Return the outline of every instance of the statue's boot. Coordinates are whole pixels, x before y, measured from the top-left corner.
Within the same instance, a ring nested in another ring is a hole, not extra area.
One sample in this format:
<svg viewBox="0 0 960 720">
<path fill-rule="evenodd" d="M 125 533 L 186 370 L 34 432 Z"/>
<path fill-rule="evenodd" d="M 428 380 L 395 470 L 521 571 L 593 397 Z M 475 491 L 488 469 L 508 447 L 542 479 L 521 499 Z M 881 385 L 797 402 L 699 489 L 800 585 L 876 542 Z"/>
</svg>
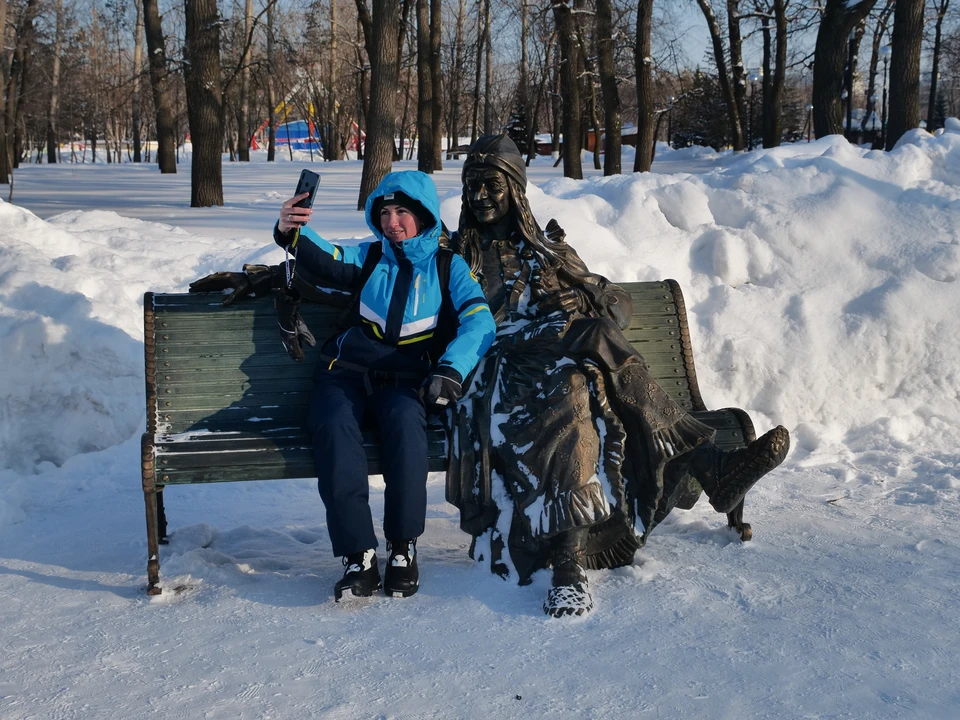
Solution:
<svg viewBox="0 0 960 720">
<path fill-rule="evenodd" d="M 789 451 L 790 443 L 789 433 L 785 427 L 777 426 L 745 447 L 732 451 L 722 451 L 712 443 L 704 443 L 690 453 L 687 471 L 697 479 L 707 496 L 711 505 L 719 512 L 731 513 L 743 499 L 747 491 L 766 474 L 781 464 Z"/>
<path fill-rule="evenodd" d="M 589 589 L 588 581 L 582 562 L 581 543 L 565 542 L 561 540 L 552 553 L 552 563 L 553 567 L 552 586 L 543 605 L 544 613 L 553 617 L 580 616 L 590 613 L 595 607 Z"/>
</svg>

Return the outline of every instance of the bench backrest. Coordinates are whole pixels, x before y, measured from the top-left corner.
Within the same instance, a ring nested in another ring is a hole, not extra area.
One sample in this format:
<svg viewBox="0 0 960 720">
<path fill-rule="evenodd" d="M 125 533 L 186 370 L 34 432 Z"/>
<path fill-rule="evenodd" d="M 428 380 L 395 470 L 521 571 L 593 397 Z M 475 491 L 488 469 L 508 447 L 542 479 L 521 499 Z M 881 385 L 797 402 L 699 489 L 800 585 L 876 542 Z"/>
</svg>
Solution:
<svg viewBox="0 0 960 720">
<path fill-rule="evenodd" d="M 293 363 L 281 345 L 271 299 L 246 300 L 224 308 L 220 294 L 145 294 L 144 299 L 146 382 L 148 432 L 161 435 L 207 431 L 222 432 L 255 430 L 266 435 L 277 429 L 303 428 L 308 401 L 316 349 L 307 351 L 307 363 Z M 683 300 L 677 283 L 669 281 L 622 284 L 633 298 L 633 317 L 626 336 L 649 362 L 653 375 L 681 406 L 691 410 L 705 409 L 697 385 Z M 340 310 L 304 302 L 301 314 L 320 343 L 335 332 Z"/>
</svg>

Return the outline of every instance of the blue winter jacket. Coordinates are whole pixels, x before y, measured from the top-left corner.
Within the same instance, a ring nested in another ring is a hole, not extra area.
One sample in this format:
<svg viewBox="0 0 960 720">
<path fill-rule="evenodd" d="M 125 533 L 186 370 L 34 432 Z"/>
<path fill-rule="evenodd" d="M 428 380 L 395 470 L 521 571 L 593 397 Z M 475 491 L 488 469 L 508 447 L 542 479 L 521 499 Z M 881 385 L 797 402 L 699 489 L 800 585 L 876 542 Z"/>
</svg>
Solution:
<svg viewBox="0 0 960 720">
<path fill-rule="evenodd" d="M 304 267 L 312 274 L 337 286 L 359 294 L 351 327 L 325 344 L 322 352 L 328 359 L 320 367 L 336 371 L 338 359 L 373 370 L 425 373 L 433 366 L 444 365 L 453 368 L 465 379 L 494 340 L 496 326 L 479 284 L 462 257 L 452 255 L 448 287 L 457 326 L 455 335 L 438 357 L 430 357 L 435 332 L 441 322 L 442 295 L 436 259 L 441 231 L 438 195 L 434 184 L 426 174 L 416 171 L 389 173 L 367 199 L 365 209 L 367 223 L 377 240 L 346 246 L 332 244 L 307 227 L 302 228 L 295 246 L 297 267 Z M 376 200 L 397 190 L 419 201 L 435 221 L 416 236 L 395 244 L 383 237 L 378 217 L 372 217 Z M 374 243 L 381 243 L 382 255 L 364 287 L 358 288 L 365 257 Z"/>
</svg>

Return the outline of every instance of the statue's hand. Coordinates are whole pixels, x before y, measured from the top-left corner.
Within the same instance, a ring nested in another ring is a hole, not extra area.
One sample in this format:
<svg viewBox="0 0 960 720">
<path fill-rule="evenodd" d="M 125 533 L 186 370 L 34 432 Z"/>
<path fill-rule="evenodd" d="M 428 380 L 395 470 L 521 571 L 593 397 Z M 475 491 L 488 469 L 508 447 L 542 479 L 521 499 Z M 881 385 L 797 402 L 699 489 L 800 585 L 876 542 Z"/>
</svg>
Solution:
<svg viewBox="0 0 960 720">
<path fill-rule="evenodd" d="M 583 290 L 576 287 L 572 287 L 551 293 L 538 301 L 538 307 L 544 314 L 560 310 L 568 313 L 585 312 L 591 308 L 590 304 Z"/>
<path fill-rule="evenodd" d="M 253 290 L 253 286 L 246 274 L 242 272 L 217 272 L 192 282 L 189 286 L 189 292 L 193 293 L 206 292 L 217 292 L 225 290 L 233 290 L 221 301 L 224 306 L 230 305 L 234 302 L 251 294 Z"/>
<path fill-rule="evenodd" d="M 564 230 L 555 219 L 548 220 L 548 222 L 544 230 L 547 239 L 553 242 L 565 242 L 566 234 Z"/>
<path fill-rule="evenodd" d="M 264 265 L 244 265 L 242 272 L 217 272 L 194 281 L 189 286 L 189 292 L 195 293 L 204 292 L 218 292 L 226 290 L 232 290 L 222 301 L 223 306 L 228 306 L 239 300 L 251 295 L 262 296 L 273 288 L 283 286 L 277 284 L 278 274 L 271 267 Z"/>
</svg>

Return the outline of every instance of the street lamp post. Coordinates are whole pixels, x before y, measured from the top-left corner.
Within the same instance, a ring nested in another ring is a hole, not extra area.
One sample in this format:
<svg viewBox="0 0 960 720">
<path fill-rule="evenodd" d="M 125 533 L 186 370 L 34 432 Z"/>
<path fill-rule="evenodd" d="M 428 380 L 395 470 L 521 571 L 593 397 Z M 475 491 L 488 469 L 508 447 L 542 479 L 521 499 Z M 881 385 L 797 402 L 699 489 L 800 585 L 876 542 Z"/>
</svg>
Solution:
<svg viewBox="0 0 960 720">
<path fill-rule="evenodd" d="M 869 97 L 869 104 L 870 112 L 865 118 L 862 127 L 865 131 L 867 128 L 867 123 L 869 123 L 869 130 L 876 132 L 877 119 L 876 111 L 877 97 L 875 93 Z"/>
<path fill-rule="evenodd" d="M 675 97 L 671 95 L 667 97 L 668 106 L 667 113 L 668 120 L 667 139 L 668 147 L 672 147 L 672 113 Z"/>
<path fill-rule="evenodd" d="M 809 143 L 811 140 L 812 116 L 813 104 L 806 104 L 807 118 L 807 142 Z"/>
<path fill-rule="evenodd" d="M 879 51 L 883 61 L 883 82 L 882 91 L 881 114 L 881 148 L 885 150 L 886 126 L 887 94 L 887 72 L 889 59 L 891 52 L 890 46 L 884 46 Z"/>
</svg>

